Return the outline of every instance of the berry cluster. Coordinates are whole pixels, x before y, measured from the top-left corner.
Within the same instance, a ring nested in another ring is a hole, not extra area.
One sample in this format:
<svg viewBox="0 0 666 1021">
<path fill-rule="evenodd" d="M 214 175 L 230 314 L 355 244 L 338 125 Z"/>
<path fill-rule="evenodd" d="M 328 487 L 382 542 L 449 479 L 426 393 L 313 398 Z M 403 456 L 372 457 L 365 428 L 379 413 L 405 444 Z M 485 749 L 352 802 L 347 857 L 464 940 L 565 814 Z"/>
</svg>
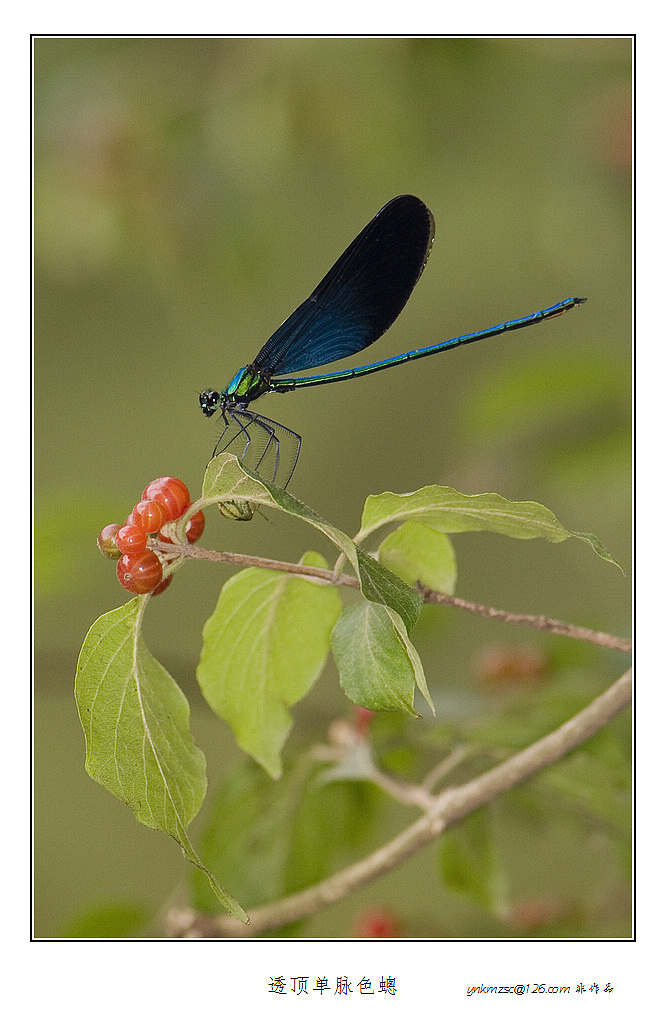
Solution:
<svg viewBox="0 0 666 1021">
<path fill-rule="evenodd" d="M 117 575 L 121 585 L 127 590 L 135 594 L 151 593 L 156 595 L 165 590 L 171 582 L 171 574 L 163 581 L 163 561 L 157 551 L 147 548 L 148 536 L 156 536 L 161 542 L 172 542 L 171 538 L 160 531 L 167 523 L 179 519 L 192 504 L 187 486 L 177 478 L 166 476 L 154 480 L 144 489 L 141 500 L 137 503 L 123 525 L 115 524 L 106 525 L 99 534 L 97 541 L 100 551 L 106 556 L 117 561 Z M 203 532 L 205 523 L 203 512 L 198 511 L 189 521 L 186 527 L 186 538 L 189 543 L 195 543 Z"/>
</svg>

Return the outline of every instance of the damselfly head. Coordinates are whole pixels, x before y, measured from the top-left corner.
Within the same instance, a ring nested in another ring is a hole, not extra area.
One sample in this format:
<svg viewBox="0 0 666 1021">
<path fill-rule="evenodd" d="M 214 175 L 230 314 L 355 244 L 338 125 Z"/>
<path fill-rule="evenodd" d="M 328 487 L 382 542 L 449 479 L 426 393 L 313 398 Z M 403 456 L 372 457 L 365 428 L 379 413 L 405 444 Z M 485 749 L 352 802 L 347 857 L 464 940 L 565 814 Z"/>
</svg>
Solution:
<svg viewBox="0 0 666 1021">
<path fill-rule="evenodd" d="M 200 406 L 203 413 L 207 418 L 212 416 L 217 411 L 220 409 L 221 401 L 221 396 L 218 392 L 211 390 L 207 390 L 200 393 L 199 398 Z"/>
</svg>

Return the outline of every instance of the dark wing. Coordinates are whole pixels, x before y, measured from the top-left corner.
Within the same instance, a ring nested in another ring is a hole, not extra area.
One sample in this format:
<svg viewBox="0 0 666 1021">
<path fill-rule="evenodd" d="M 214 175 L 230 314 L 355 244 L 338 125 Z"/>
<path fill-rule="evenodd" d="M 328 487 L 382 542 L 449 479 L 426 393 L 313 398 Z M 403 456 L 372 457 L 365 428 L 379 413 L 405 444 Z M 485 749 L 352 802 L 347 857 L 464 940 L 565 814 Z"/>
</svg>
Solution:
<svg viewBox="0 0 666 1021">
<path fill-rule="evenodd" d="M 235 407 L 227 411 L 228 420 L 215 448 L 212 457 L 227 451 L 234 454 L 250 469 L 257 472 L 262 478 L 283 488 L 287 486 L 293 474 L 299 455 L 301 443 L 300 436 L 278 423 L 248 410 Z"/>
<path fill-rule="evenodd" d="M 358 352 L 376 341 L 392 324 L 405 305 L 425 266 L 434 239 L 434 218 L 424 203 L 412 195 L 401 195 L 387 203 L 353 241 L 309 297 L 283 323 L 264 345 L 253 363 L 254 368 L 269 376 L 298 372 L 327 364 Z"/>
</svg>

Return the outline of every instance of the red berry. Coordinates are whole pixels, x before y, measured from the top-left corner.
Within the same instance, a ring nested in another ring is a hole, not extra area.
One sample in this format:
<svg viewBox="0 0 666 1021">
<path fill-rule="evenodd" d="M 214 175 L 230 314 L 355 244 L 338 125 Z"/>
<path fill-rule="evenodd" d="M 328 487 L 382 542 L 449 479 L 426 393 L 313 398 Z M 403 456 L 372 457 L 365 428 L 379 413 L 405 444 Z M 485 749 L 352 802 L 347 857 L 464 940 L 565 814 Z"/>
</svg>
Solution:
<svg viewBox="0 0 666 1021">
<path fill-rule="evenodd" d="M 185 532 L 188 543 L 193 543 L 197 541 L 203 533 L 205 525 L 205 518 L 202 511 L 197 511 L 187 523 Z"/>
<path fill-rule="evenodd" d="M 147 533 L 153 533 L 158 531 L 167 520 L 165 507 L 153 500 L 141 500 L 133 509 L 131 517 L 131 523 L 142 530 Z"/>
<path fill-rule="evenodd" d="M 116 544 L 116 536 L 121 526 L 116 523 L 104 525 L 97 538 L 97 544 L 100 551 L 103 555 L 110 559 L 119 559 L 121 553 Z"/>
<path fill-rule="evenodd" d="M 188 488 L 180 479 L 167 476 L 156 479 L 147 485 L 142 495 L 142 499 L 156 502 L 164 508 L 167 515 L 165 521 L 175 520 L 181 516 L 191 501 Z"/>
<path fill-rule="evenodd" d="M 144 530 L 135 525 L 130 524 L 122 526 L 118 531 L 116 537 L 116 544 L 121 554 L 137 554 L 146 548 L 146 542 L 147 536 Z"/>
<path fill-rule="evenodd" d="M 173 575 L 169 575 L 169 576 L 163 579 L 155 589 L 151 591 L 151 596 L 156 596 L 162 593 L 165 589 L 169 587 L 173 578 Z"/>
<path fill-rule="evenodd" d="M 196 542 L 203 532 L 205 525 L 205 518 L 202 511 L 197 511 L 188 522 L 186 529 L 186 539 L 188 543 L 192 543 Z M 172 543 L 174 539 L 160 531 L 156 537 L 161 541 L 167 543 Z"/>
<path fill-rule="evenodd" d="M 162 564 L 154 551 L 150 550 L 146 550 L 134 555 L 124 554 L 118 562 L 117 567 L 118 580 L 125 589 L 136 594 L 143 594 L 153 591 L 160 583 L 162 579 Z"/>
</svg>

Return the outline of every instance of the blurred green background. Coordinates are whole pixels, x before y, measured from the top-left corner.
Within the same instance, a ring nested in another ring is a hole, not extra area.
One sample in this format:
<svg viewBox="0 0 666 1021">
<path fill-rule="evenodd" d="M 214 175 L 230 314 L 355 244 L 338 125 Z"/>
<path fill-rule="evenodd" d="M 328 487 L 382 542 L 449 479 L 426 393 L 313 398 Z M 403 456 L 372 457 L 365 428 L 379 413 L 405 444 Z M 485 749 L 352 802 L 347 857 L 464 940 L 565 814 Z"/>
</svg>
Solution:
<svg viewBox="0 0 666 1021">
<path fill-rule="evenodd" d="M 176 474 L 196 493 L 220 427 L 198 411 L 198 391 L 223 386 L 313 288 L 355 235 L 388 199 L 406 191 L 420 196 L 434 212 L 437 238 L 426 270 L 400 320 L 360 364 L 530 313 L 573 294 L 588 297 L 586 306 L 542 326 L 335 387 L 264 397 L 260 409 L 303 436 L 303 451 L 290 490 L 330 521 L 353 535 L 367 494 L 437 483 L 545 503 L 569 529 L 596 533 L 629 572 L 625 578 L 581 544 L 516 543 L 496 536 L 456 535 L 460 595 L 510 610 L 543 614 L 626 635 L 630 628 L 632 229 L 631 182 L 631 41 L 627 39 L 442 39 L 44 38 L 35 40 L 35 933 L 51 936 L 94 900 L 138 900 L 155 911 L 187 877 L 187 867 L 172 842 L 137 825 L 128 810 L 88 779 L 72 690 L 78 650 L 93 619 L 124 601 L 113 566 L 96 551 L 95 536 L 105 523 L 123 520 L 152 477 Z M 192 702 L 194 735 L 207 754 L 213 785 L 239 757 L 226 729 L 203 706 L 194 678 L 202 627 L 228 571 L 194 564 L 149 611 L 145 636 Z M 427 610 L 414 635 L 433 693 L 470 686 L 478 650 L 497 641 L 531 644 L 598 672 L 598 691 L 625 666 L 618 658 L 443 611 Z M 312 546 L 333 557 L 317 535 L 280 516 L 240 525 L 209 514 L 203 542 L 212 547 L 292 560 Z M 330 666 L 297 716 L 300 737 L 319 740 L 333 714 L 348 712 Z M 403 898 L 433 907 L 417 866 L 400 873 Z M 305 934 L 349 934 L 346 907 Z M 599 876 L 599 860 L 585 855 L 575 868 L 582 887 Z M 461 906 L 437 892 L 448 917 Z M 614 917 L 603 933 L 626 932 Z"/>
</svg>

